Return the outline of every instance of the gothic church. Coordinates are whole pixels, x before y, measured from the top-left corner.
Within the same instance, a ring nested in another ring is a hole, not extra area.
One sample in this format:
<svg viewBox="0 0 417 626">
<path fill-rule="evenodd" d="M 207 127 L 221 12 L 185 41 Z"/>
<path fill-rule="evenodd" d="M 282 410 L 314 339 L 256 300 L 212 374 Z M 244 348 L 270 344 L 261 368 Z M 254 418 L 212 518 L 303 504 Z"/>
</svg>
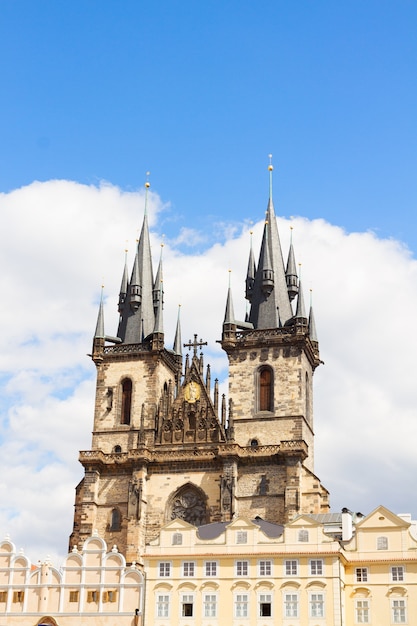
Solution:
<svg viewBox="0 0 417 626">
<path fill-rule="evenodd" d="M 74 525 L 69 547 L 80 546 L 95 530 L 110 545 L 116 544 L 128 561 L 141 563 L 146 544 L 157 536 L 162 526 L 173 519 L 180 518 L 196 526 L 229 521 L 238 516 L 283 524 L 302 513 L 326 513 L 329 509 L 328 493 L 314 473 L 314 445 L 312 387 L 314 370 L 321 363 L 312 308 L 306 313 L 301 283 L 297 275 L 293 246 L 284 265 L 271 191 L 272 166 L 270 165 L 270 192 L 258 263 L 250 249 L 245 295 L 251 306 L 246 321 L 235 320 L 231 290 L 227 294 L 221 341 L 229 362 L 228 401 L 219 396 L 218 380 L 211 383 L 210 367 L 204 368 L 201 349 L 204 344 L 196 334 L 189 344 L 182 344 L 179 318 L 172 349 L 166 346 L 162 314 L 163 302 L 162 259 L 154 277 L 146 211 L 131 274 L 124 268 L 119 297 L 120 320 L 116 338 L 104 333 L 103 306 L 101 302 L 93 344 L 92 357 L 97 369 L 96 399 L 91 450 L 81 452 L 79 457 L 86 473 L 76 490 Z M 183 359 L 184 347 L 190 348 L 191 352 Z"/>
</svg>

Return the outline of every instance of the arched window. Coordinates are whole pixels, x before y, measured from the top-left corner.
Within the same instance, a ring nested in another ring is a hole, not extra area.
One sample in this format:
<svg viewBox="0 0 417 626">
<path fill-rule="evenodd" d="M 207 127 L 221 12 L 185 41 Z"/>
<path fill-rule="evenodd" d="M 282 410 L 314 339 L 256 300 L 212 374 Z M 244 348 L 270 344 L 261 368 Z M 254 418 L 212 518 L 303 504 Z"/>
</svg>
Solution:
<svg viewBox="0 0 417 626">
<path fill-rule="evenodd" d="M 115 508 L 114 508 L 111 513 L 110 530 L 113 531 L 119 531 L 121 528 L 121 515 L 119 510 Z"/>
<path fill-rule="evenodd" d="M 122 449 L 120 445 L 115 445 L 113 451 L 115 453 L 121 453 L 122 451 Z"/>
<path fill-rule="evenodd" d="M 132 381 L 127 378 L 122 381 L 122 393 L 121 416 L 121 423 L 129 425 L 130 424 L 131 414 L 132 390 Z"/>
<path fill-rule="evenodd" d="M 259 372 L 258 399 L 259 397 L 259 411 L 272 411 L 273 399 L 273 374 L 271 368 L 267 367 L 263 367 Z"/>
</svg>

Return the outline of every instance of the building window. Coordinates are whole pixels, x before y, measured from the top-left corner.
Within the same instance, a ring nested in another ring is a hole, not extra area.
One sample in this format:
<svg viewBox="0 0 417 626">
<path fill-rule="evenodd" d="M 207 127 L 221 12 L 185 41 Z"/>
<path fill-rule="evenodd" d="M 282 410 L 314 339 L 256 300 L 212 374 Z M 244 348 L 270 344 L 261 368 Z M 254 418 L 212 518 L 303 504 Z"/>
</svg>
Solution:
<svg viewBox="0 0 417 626">
<path fill-rule="evenodd" d="M 323 560 L 319 559 L 314 559 L 310 560 L 310 575 L 313 576 L 322 576 L 323 574 Z"/>
<path fill-rule="evenodd" d="M 236 576 L 247 576 L 248 574 L 248 561 L 237 561 L 236 564 Z"/>
<path fill-rule="evenodd" d="M 204 611 L 204 617 L 216 617 L 217 613 L 216 595 L 214 594 L 205 594 L 204 597 L 203 601 Z"/>
<path fill-rule="evenodd" d="M 247 542 L 247 532 L 245 531 L 237 531 L 236 536 L 236 543 L 239 544 L 246 544 Z"/>
<path fill-rule="evenodd" d="M 7 600 L 7 591 L 0 591 L 0 601 L 1 603 L 5 603 Z"/>
<path fill-rule="evenodd" d="M 87 602 L 89 603 L 98 602 L 99 596 L 99 592 L 96 590 L 89 590 L 87 593 Z"/>
<path fill-rule="evenodd" d="M 400 582 L 404 581 L 404 567 L 402 566 L 392 566 L 391 569 L 391 580 L 394 582 Z"/>
<path fill-rule="evenodd" d="M 406 623 L 406 601 L 403 599 L 394 599 L 391 604 L 392 608 L 392 621 L 394 624 L 401 623 Z"/>
<path fill-rule="evenodd" d="M 369 623 L 369 600 L 355 600 L 355 621 L 360 624 L 365 623 Z"/>
<path fill-rule="evenodd" d="M 309 534 L 308 530 L 302 529 L 298 531 L 298 541 L 301 542 L 308 542 L 309 540 Z"/>
<path fill-rule="evenodd" d="M 74 603 L 78 602 L 79 598 L 79 591 L 77 590 L 73 590 L 69 592 L 69 601 L 70 603 Z"/>
<path fill-rule="evenodd" d="M 284 570 L 285 576 L 297 576 L 298 574 L 298 560 L 285 560 L 284 565 Z"/>
<path fill-rule="evenodd" d="M 259 616 L 264 617 L 271 617 L 272 615 L 272 598 L 271 594 L 260 594 L 259 599 Z"/>
<path fill-rule="evenodd" d="M 273 398 L 272 389 L 273 376 L 271 368 L 267 367 L 263 367 L 259 372 L 259 411 L 272 411 L 272 402 Z"/>
<path fill-rule="evenodd" d="M 183 540 L 182 533 L 179 533 L 177 532 L 173 534 L 172 543 L 172 545 L 182 545 L 182 538 Z"/>
<path fill-rule="evenodd" d="M 117 592 L 114 590 L 106 590 L 108 591 L 103 591 L 102 596 L 102 601 L 105 602 L 113 603 L 116 602 L 116 598 Z"/>
<path fill-rule="evenodd" d="M 260 560 L 259 563 L 259 576 L 271 576 L 272 572 L 272 561 L 270 560 Z"/>
<path fill-rule="evenodd" d="M 181 613 L 182 617 L 192 617 L 193 615 L 193 596 L 191 595 L 184 595 L 182 596 L 181 607 Z"/>
<path fill-rule="evenodd" d="M 183 576 L 186 577 L 194 577 L 195 573 L 195 563 L 193 562 L 184 562 L 183 565 Z"/>
<path fill-rule="evenodd" d="M 235 617 L 248 617 L 248 594 L 236 594 L 235 599 Z"/>
<path fill-rule="evenodd" d="M 382 536 L 377 538 L 377 550 L 388 550 L 388 538 L 384 536 Z"/>
<path fill-rule="evenodd" d="M 368 582 L 368 568 L 364 567 L 362 568 L 356 568 L 355 572 L 356 582 Z"/>
<path fill-rule="evenodd" d="M 156 609 L 156 613 L 157 617 L 164 618 L 170 617 L 169 616 L 169 595 L 158 594 L 157 597 Z"/>
<path fill-rule="evenodd" d="M 160 562 L 159 565 L 159 576 L 162 577 L 170 577 L 171 573 L 171 563 L 169 562 Z"/>
<path fill-rule="evenodd" d="M 217 576 L 217 562 L 213 561 L 207 561 L 205 564 L 205 573 L 206 577 L 213 577 Z"/>
<path fill-rule="evenodd" d="M 119 510 L 115 508 L 115 509 L 112 510 L 111 514 L 110 531 L 120 531 L 121 529 L 121 515 Z"/>
<path fill-rule="evenodd" d="M 13 602 L 16 603 L 20 603 L 24 601 L 24 591 L 18 590 L 20 591 L 14 591 L 13 594 Z"/>
<path fill-rule="evenodd" d="M 289 617 L 298 618 L 298 594 L 284 594 L 284 616 Z"/>
<path fill-rule="evenodd" d="M 122 394 L 121 417 L 121 423 L 128 425 L 130 424 L 131 414 L 132 390 L 132 381 L 127 378 L 122 381 Z"/>
<path fill-rule="evenodd" d="M 310 593 L 310 617 L 315 618 L 320 618 L 324 617 L 324 593 Z"/>
</svg>

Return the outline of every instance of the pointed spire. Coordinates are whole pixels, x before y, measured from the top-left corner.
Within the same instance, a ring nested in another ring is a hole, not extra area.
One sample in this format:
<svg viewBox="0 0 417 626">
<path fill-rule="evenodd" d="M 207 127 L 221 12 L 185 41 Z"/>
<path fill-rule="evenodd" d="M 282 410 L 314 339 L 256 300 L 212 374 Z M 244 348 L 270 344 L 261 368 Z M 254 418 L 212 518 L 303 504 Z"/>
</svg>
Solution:
<svg viewBox="0 0 417 626">
<path fill-rule="evenodd" d="M 127 255 L 128 251 L 129 250 L 125 249 L 125 263 L 121 283 L 119 295 L 119 299 L 118 308 L 120 314 L 124 307 L 128 290 L 129 283 L 128 282 L 128 278 Z"/>
<path fill-rule="evenodd" d="M 101 289 L 101 293 L 99 309 L 96 326 L 94 337 L 94 339 L 104 339 L 105 335 L 104 328 L 104 322 L 103 299 L 103 292 L 104 286 L 102 285 Z"/>
<path fill-rule="evenodd" d="M 161 285 L 163 285 L 163 275 L 162 260 L 162 256 L 164 244 L 161 242 L 161 247 L 160 258 L 159 262 L 156 276 L 153 288 L 153 300 L 155 311 L 155 313 L 158 306 L 159 301 L 161 294 L 163 297 L 163 290 L 160 289 Z"/>
<path fill-rule="evenodd" d="M 252 296 L 255 278 L 256 270 L 256 266 L 253 252 L 253 248 L 252 241 L 253 231 L 250 231 L 250 249 L 246 280 L 246 299 L 250 301 L 252 300 Z"/>
<path fill-rule="evenodd" d="M 124 306 L 120 327 L 121 331 L 120 336 L 124 343 L 140 343 L 155 330 L 155 315 L 153 297 L 154 284 L 147 211 L 148 192 L 150 185 L 148 179 L 145 184 L 145 207 L 143 223 L 139 239 L 127 295 L 126 302 L 131 306 Z"/>
<path fill-rule="evenodd" d="M 251 308 L 249 320 L 258 329 L 279 327 L 280 318 L 283 324 L 287 323 L 293 316 L 287 289 L 286 279 L 281 247 L 272 198 L 272 175 L 273 167 L 270 160 L 269 168 L 269 199 L 259 259 L 256 272 L 252 295 Z"/>
<path fill-rule="evenodd" d="M 290 245 L 287 263 L 286 270 L 286 281 L 289 297 L 291 302 L 298 293 L 298 279 L 296 267 L 295 258 L 292 240 L 292 232 L 293 228 L 291 226 L 291 236 Z"/>
<path fill-rule="evenodd" d="M 181 305 L 179 305 L 178 309 L 178 313 L 177 322 L 174 340 L 173 350 L 176 355 L 181 356 L 182 356 L 182 345 L 181 334 L 180 313 Z"/>
<path fill-rule="evenodd" d="M 310 341 L 318 343 L 318 340 L 316 328 L 314 315 L 312 303 L 312 290 L 310 290 L 310 301 L 309 322 L 309 326 L 308 324 L 309 332 Z"/>
<path fill-rule="evenodd" d="M 229 283 L 227 299 L 225 312 L 224 323 L 225 324 L 235 324 L 235 319 L 231 287 L 231 270 L 229 270 Z"/>
<path fill-rule="evenodd" d="M 299 285 L 297 303 L 295 318 L 299 319 L 300 318 L 307 319 L 305 308 L 303 292 L 302 288 L 301 275 L 301 270 L 300 273 Z"/>
<path fill-rule="evenodd" d="M 155 325 L 153 331 L 155 333 L 163 334 L 164 333 L 163 326 L 163 313 L 162 282 L 160 284 L 160 295 L 156 311 L 155 318 Z"/>
</svg>

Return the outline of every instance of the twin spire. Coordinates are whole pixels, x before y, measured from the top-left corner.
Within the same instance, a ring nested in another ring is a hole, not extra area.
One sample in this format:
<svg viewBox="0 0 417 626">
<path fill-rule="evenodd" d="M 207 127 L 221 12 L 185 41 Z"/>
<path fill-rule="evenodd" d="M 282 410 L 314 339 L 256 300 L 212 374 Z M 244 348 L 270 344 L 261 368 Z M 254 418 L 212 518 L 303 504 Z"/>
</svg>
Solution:
<svg viewBox="0 0 417 626">
<path fill-rule="evenodd" d="M 245 322 L 235 322 L 231 288 L 229 283 L 224 324 L 234 324 L 244 329 L 272 329 L 290 325 L 298 321 L 305 320 L 311 341 L 317 342 L 317 337 L 313 312 L 311 303 L 309 317 L 306 316 L 302 287 L 297 274 L 292 238 L 285 268 L 272 197 L 272 175 L 273 167 L 270 161 L 269 168 L 269 196 L 258 265 L 256 265 L 251 241 L 247 271 L 245 295 L 250 304 L 250 310 Z M 148 180 L 145 185 L 145 212 L 130 279 L 126 259 L 120 288 L 118 308 L 120 315 L 117 337 L 112 338 L 104 336 L 103 303 L 101 299 L 95 337 L 125 344 L 140 344 L 152 337 L 158 336 L 163 345 L 163 282 L 162 245 L 158 269 L 154 280 L 147 213 L 148 192 L 150 185 Z M 173 349 L 174 353 L 180 357 L 182 352 L 180 320 L 179 311 Z M 291 303 L 297 295 L 296 311 L 294 315 Z"/>
</svg>

